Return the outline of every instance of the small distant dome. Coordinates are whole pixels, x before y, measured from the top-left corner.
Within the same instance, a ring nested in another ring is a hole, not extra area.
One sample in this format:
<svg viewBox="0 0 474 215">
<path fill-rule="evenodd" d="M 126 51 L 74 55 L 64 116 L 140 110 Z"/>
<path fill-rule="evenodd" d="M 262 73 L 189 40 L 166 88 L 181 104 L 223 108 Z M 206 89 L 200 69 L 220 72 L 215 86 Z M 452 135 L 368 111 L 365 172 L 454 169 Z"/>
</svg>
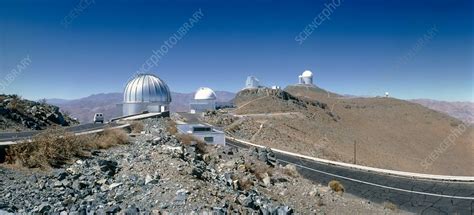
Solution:
<svg viewBox="0 0 474 215">
<path fill-rule="evenodd" d="M 216 96 L 215 92 L 211 89 L 207 87 L 200 87 L 196 92 L 194 98 L 196 100 L 216 100 L 217 97 Z"/>
<path fill-rule="evenodd" d="M 313 75 L 313 74 L 310 70 L 306 70 L 302 73 L 301 77 L 312 77 Z"/>
<path fill-rule="evenodd" d="M 124 96 L 123 103 L 160 103 L 169 104 L 171 101 L 171 93 L 166 83 L 158 77 L 152 74 L 140 74 L 130 81 L 129 81 L 124 91 Z"/>
</svg>

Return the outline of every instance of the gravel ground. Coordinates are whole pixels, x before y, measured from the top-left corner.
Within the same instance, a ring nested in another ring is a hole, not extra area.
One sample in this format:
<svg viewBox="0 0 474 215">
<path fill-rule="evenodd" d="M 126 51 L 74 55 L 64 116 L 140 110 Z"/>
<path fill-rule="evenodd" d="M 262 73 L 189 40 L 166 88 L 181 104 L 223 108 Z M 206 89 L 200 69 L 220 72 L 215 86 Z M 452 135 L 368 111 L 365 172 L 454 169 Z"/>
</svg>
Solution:
<svg viewBox="0 0 474 215">
<path fill-rule="evenodd" d="M 271 151 L 262 149 L 239 150 L 234 148 L 218 146 L 207 146 L 203 154 L 195 144 L 183 146 L 176 137 L 165 131 L 164 119 L 144 121 L 146 130 L 140 134 L 130 134 L 131 144 L 94 152 L 92 157 L 76 161 L 59 169 L 45 170 L 26 169 L 4 164 L 0 166 L 0 214 L 11 213 L 82 214 L 102 214 L 106 213 L 135 214 L 210 214 L 329 214 L 397 214 L 396 209 L 385 209 L 383 205 L 374 204 L 347 194 L 334 192 L 325 185 L 316 184 L 299 176 L 294 167 L 279 165 Z"/>
</svg>

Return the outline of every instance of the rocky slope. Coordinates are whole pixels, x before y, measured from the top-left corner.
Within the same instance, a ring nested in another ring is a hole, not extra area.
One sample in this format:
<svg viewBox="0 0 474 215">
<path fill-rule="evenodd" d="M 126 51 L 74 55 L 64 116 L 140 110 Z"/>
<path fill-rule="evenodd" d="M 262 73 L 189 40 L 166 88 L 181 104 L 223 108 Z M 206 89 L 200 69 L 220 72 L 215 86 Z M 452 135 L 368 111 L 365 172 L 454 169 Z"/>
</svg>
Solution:
<svg viewBox="0 0 474 215">
<path fill-rule="evenodd" d="M 62 113 L 58 107 L 41 102 L 36 102 L 22 99 L 18 96 L 14 95 L 0 95 L 0 130 L 5 131 L 34 130 L 41 130 L 49 127 L 58 126 L 68 126 L 79 123 L 77 121 Z"/>
<path fill-rule="evenodd" d="M 461 121 L 447 115 L 410 102 L 391 98 L 349 98 L 330 93 L 318 88 L 310 88 L 299 86 L 293 86 L 281 91 L 263 90 L 243 91 L 238 94 L 236 100 L 237 108 L 230 111 L 231 118 L 222 114 L 213 117 L 208 115 L 206 119 L 212 122 L 230 122 L 225 127 L 229 134 L 263 145 L 317 157 L 350 163 L 354 163 L 354 145 L 356 145 L 357 157 L 357 164 L 404 171 L 446 175 L 461 175 L 470 176 L 474 175 L 473 158 L 472 154 L 474 134 L 474 127 L 462 123 Z"/>
<path fill-rule="evenodd" d="M 82 214 L 86 213 L 155 214 L 190 214 L 194 213 L 233 214 L 344 214 L 352 213 L 363 214 L 395 214 L 393 207 L 386 209 L 381 205 L 362 200 L 348 194 L 336 193 L 324 185 L 315 184 L 299 176 L 293 166 L 281 166 L 276 160 L 272 152 L 264 149 L 238 150 L 234 148 L 208 146 L 203 150 L 192 144 L 184 145 L 174 136 L 166 132 L 164 120 L 145 120 L 145 131 L 138 135 L 131 135 L 131 144 L 106 150 L 92 151 L 92 157 L 77 160 L 73 164 L 49 171 L 17 170 L 15 166 L 0 164 L 0 213 L 39 213 Z"/>
</svg>

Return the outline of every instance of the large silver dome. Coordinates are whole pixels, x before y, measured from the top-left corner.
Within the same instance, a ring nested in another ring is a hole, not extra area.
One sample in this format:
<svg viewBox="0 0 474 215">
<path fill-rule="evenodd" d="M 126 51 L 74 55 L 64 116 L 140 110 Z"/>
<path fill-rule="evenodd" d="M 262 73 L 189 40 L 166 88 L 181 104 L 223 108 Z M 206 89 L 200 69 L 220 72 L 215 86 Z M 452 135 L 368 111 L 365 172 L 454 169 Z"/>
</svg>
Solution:
<svg viewBox="0 0 474 215">
<path fill-rule="evenodd" d="M 168 103 L 168 105 L 171 101 L 171 94 L 169 88 L 163 80 L 156 76 L 152 74 L 140 74 L 129 82 L 125 88 L 124 93 L 124 97 L 123 102 L 126 103 Z"/>
<path fill-rule="evenodd" d="M 138 114 L 145 112 L 162 113 L 169 112 L 169 105 L 171 101 L 171 94 L 169 88 L 166 83 L 156 76 L 152 74 L 140 74 L 132 80 L 128 82 L 126 86 L 124 92 L 123 105 L 123 116 L 133 115 Z"/>
</svg>

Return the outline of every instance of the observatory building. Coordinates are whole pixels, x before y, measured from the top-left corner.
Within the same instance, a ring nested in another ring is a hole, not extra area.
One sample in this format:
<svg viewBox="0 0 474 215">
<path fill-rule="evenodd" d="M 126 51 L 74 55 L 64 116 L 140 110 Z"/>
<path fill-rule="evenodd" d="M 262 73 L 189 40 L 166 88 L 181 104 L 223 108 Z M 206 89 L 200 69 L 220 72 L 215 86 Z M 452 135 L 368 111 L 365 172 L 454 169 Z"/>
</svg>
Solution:
<svg viewBox="0 0 474 215">
<path fill-rule="evenodd" d="M 305 70 L 299 77 L 299 84 L 306 85 L 313 85 L 313 73 L 309 70 Z"/>
<path fill-rule="evenodd" d="M 246 80 L 245 88 L 243 89 L 255 89 L 260 87 L 260 85 L 259 81 L 256 77 L 252 76 L 248 76 Z"/>
<path fill-rule="evenodd" d="M 123 111 L 123 116 L 138 114 L 146 111 L 152 113 L 162 113 L 169 112 L 169 105 L 171 101 L 171 93 L 168 87 L 165 82 L 158 77 L 152 74 L 139 74 L 127 84 L 124 91 L 123 104 L 122 103 Z"/>
<path fill-rule="evenodd" d="M 194 100 L 190 105 L 191 114 L 192 113 L 199 113 L 204 112 L 210 110 L 215 110 L 216 108 L 216 101 L 217 97 L 214 91 L 211 89 L 207 87 L 200 87 L 196 92 L 194 96 Z"/>
<path fill-rule="evenodd" d="M 226 145 L 225 138 L 225 133 L 221 131 L 215 129 L 210 126 L 202 124 L 178 124 L 177 127 L 179 133 L 184 134 L 188 134 L 193 136 L 203 141 L 208 144 L 221 145 Z"/>
</svg>

